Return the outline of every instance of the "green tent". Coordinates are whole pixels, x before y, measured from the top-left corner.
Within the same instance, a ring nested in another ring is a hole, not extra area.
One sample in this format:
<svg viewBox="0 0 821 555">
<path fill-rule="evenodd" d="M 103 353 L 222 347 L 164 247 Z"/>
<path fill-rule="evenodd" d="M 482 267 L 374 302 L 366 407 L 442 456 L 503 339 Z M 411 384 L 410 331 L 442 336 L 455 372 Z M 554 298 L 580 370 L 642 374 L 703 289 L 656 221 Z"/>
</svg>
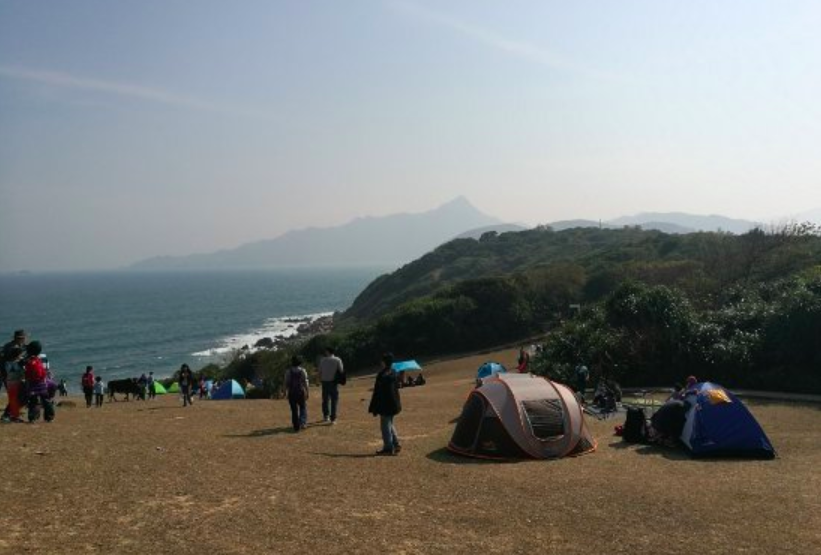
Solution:
<svg viewBox="0 0 821 555">
<path fill-rule="evenodd" d="M 179 385 L 178 382 L 174 382 L 171 386 L 166 389 L 167 393 L 179 393 L 180 391 Z"/>
<path fill-rule="evenodd" d="M 163 395 L 168 393 L 168 392 L 161 382 L 155 381 L 153 385 L 154 387 L 154 391 L 155 395 Z"/>
</svg>

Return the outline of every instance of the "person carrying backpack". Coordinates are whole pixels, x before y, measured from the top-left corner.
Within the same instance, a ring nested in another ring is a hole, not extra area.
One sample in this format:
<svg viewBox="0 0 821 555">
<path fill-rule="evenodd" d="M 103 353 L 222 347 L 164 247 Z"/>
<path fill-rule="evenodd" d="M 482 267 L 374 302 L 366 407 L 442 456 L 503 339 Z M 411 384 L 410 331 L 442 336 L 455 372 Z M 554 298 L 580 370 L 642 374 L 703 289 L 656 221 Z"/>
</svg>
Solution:
<svg viewBox="0 0 821 555">
<path fill-rule="evenodd" d="M 81 379 L 81 387 L 83 391 L 88 409 L 92 406 L 95 379 L 93 371 L 93 367 L 88 365 Z"/>
<path fill-rule="evenodd" d="M 294 432 L 298 432 L 307 427 L 307 400 L 309 396 L 309 385 L 307 371 L 301 367 L 302 361 L 299 356 L 293 356 L 291 360 L 291 367 L 286 371 L 285 378 L 285 390 L 289 402 Z"/>
<path fill-rule="evenodd" d="M 30 423 L 39 419 L 40 415 L 39 407 L 42 406 L 46 423 L 54 420 L 54 409 L 52 399 L 48 386 L 48 375 L 42 361 L 39 357 L 42 351 L 42 347 L 40 341 L 33 341 L 27 345 L 27 357 L 25 365 L 25 373 L 28 414 L 28 419 Z"/>
</svg>

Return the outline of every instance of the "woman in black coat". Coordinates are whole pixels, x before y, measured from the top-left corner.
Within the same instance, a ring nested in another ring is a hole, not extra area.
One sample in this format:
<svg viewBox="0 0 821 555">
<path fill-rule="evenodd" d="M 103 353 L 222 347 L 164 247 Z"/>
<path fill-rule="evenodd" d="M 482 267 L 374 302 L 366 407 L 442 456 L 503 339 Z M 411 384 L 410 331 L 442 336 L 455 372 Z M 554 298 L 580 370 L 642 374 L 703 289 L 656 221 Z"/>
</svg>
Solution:
<svg viewBox="0 0 821 555">
<path fill-rule="evenodd" d="M 393 354 L 385 353 L 382 357 L 382 368 L 376 376 L 372 398 L 368 409 L 371 414 L 380 416 L 380 424 L 383 441 L 383 448 L 375 454 L 379 455 L 395 455 L 400 452 L 401 446 L 394 425 L 394 417 L 401 412 L 401 403 L 396 375 L 392 368 L 393 360 Z"/>
</svg>

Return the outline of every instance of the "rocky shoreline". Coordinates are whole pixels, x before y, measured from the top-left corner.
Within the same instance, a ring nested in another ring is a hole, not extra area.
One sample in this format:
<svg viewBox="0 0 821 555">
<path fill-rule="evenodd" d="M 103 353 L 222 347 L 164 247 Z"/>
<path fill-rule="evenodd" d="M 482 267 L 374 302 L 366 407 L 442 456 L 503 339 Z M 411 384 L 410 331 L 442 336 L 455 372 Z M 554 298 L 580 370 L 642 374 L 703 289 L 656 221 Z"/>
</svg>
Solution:
<svg viewBox="0 0 821 555">
<path fill-rule="evenodd" d="M 265 349 L 268 350 L 278 350 L 283 348 L 301 343 L 317 335 L 329 333 L 333 330 L 335 314 L 313 318 L 309 317 L 293 318 L 285 320 L 289 325 L 295 327 L 295 333 L 286 337 L 264 337 L 260 339 L 251 347 L 255 350 Z M 247 345 L 242 350 L 249 350 L 252 348 Z"/>
</svg>

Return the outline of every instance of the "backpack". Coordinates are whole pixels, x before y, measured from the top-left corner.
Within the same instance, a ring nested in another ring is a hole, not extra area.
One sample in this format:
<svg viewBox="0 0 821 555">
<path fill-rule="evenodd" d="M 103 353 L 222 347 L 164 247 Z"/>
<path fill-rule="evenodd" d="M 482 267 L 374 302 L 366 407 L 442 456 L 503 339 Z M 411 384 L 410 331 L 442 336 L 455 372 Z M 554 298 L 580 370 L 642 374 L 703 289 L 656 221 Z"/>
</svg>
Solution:
<svg viewBox="0 0 821 555">
<path fill-rule="evenodd" d="M 89 387 L 93 387 L 94 383 L 94 376 L 89 373 L 85 373 L 87 374 L 83 374 L 82 378 L 81 383 L 84 388 Z"/>
<path fill-rule="evenodd" d="M 298 367 L 292 367 L 289 371 L 288 399 L 299 400 L 305 398 L 305 393 L 302 370 Z"/>
<path fill-rule="evenodd" d="M 630 407 L 627 410 L 627 414 L 622 437 L 625 442 L 632 443 L 646 443 L 647 439 L 647 423 L 644 408 Z"/>
</svg>

